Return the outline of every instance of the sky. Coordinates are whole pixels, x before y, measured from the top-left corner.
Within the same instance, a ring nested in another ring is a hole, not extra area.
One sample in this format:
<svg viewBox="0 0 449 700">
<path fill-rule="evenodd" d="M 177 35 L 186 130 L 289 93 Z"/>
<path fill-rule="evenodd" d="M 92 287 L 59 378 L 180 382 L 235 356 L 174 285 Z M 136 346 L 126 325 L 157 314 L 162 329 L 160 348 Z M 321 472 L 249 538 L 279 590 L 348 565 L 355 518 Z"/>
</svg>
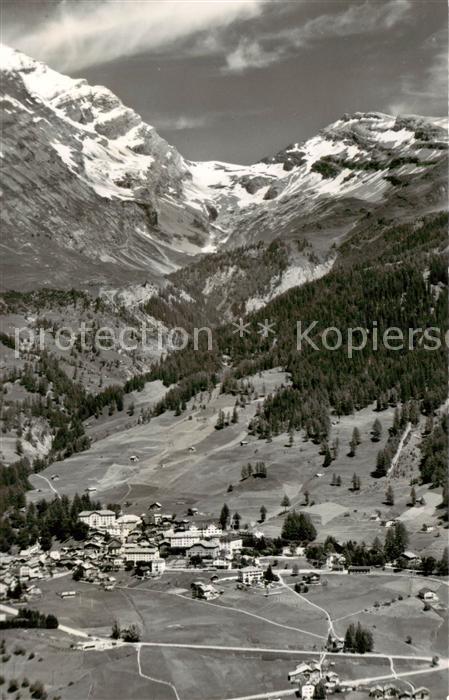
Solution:
<svg viewBox="0 0 449 700">
<path fill-rule="evenodd" d="M 276 152 L 291 143 L 304 141 L 344 114 L 361 110 L 439 116 L 447 115 L 447 0 L 2 0 L 2 41 L 44 62 L 56 70 L 110 88 L 127 105 L 134 109 L 187 158 L 198 160 L 214 159 L 249 164 Z"/>
</svg>

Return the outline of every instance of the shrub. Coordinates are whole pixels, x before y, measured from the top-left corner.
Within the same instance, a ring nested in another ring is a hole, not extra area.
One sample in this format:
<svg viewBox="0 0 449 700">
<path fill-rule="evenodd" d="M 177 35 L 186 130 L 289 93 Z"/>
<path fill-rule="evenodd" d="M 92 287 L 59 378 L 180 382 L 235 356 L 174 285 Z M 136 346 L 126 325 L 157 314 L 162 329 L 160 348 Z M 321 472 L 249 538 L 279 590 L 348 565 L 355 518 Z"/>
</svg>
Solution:
<svg viewBox="0 0 449 700">
<path fill-rule="evenodd" d="M 8 692 L 11 693 L 17 691 L 19 687 L 18 681 L 15 679 L 11 679 L 8 686 Z"/>
<path fill-rule="evenodd" d="M 30 687 L 30 689 L 31 697 L 36 699 L 37 700 L 44 700 L 47 696 L 44 686 L 42 682 L 38 680 L 33 683 Z"/>
</svg>

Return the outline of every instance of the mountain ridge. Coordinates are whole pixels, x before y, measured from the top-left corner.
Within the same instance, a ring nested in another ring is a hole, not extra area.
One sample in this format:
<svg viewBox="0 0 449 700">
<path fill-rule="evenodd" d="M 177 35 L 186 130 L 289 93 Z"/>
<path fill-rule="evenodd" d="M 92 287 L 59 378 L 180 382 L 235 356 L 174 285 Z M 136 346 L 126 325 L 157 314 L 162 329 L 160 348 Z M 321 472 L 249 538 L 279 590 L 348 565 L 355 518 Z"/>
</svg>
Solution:
<svg viewBox="0 0 449 700">
<path fill-rule="evenodd" d="M 203 254 L 282 238 L 302 247 L 306 236 L 317 265 L 327 265 L 341 241 L 364 225 L 366 218 L 375 215 L 391 220 L 413 201 L 414 213 L 441 207 L 446 189 L 445 173 L 447 137 L 444 118 L 394 117 L 378 112 L 347 114 L 303 143 L 295 143 L 253 165 L 243 166 L 216 161 L 196 162 L 187 160 L 108 89 L 64 76 L 19 52 L 4 46 L 1 51 L 4 116 L 3 120 L 4 246 L 9 271 L 3 279 L 4 288 L 14 288 L 14 279 L 20 267 L 24 288 L 47 286 L 49 269 L 54 275 L 51 286 L 124 287 L 130 284 L 149 282 L 165 287 L 165 276 L 184 267 Z"/>
</svg>

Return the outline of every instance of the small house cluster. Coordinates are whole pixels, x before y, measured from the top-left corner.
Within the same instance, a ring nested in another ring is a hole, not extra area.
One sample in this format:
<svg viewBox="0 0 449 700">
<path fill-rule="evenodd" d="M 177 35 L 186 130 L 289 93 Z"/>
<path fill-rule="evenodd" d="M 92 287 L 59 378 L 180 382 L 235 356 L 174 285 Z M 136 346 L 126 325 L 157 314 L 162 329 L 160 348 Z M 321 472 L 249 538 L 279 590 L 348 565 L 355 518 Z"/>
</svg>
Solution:
<svg viewBox="0 0 449 700">
<path fill-rule="evenodd" d="M 308 700 L 316 697 L 316 685 L 321 684 L 327 695 L 340 692 L 340 679 L 339 674 L 332 670 L 331 664 L 321 664 L 317 661 L 301 662 L 295 669 L 288 674 L 288 680 L 293 684 L 298 685 L 299 696 L 304 700 Z"/>
</svg>

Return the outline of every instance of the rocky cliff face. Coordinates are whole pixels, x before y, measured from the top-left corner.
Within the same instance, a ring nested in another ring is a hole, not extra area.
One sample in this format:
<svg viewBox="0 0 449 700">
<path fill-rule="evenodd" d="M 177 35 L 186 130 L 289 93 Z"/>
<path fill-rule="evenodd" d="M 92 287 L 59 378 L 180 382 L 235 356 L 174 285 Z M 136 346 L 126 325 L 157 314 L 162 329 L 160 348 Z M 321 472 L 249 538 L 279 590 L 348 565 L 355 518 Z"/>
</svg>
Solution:
<svg viewBox="0 0 449 700">
<path fill-rule="evenodd" d="M 293 145 L 249 167 L 212 161 L 203 163 L 189 162 L 107 89 L 63 76 L 25 55 L 4 47 L 1 51 L 3 106 L 2 182 L 3 194 L 2 221 L 5 269 L 2 282 L 5 287 L 16 287 L 108 285 L 117 287 L 130 282 L 161 282 L 165 275 L 186 264 L 200 253 L 281 238 L 307 242 L 323 263 L 332 247 L 372 215 L 390 219 L 438 209 L 445 202 L 447 174 L 447 130 L 444 121 L 417 117 L 394 117 L 378 113 L 360 113 L 345 116 L 305 143 Z"/>
<path fill-rule="evenodd" d="M 3 239 L 7 252 L 7 275 L 3 282 L 7 286 L 39 286 L 47 281 L 53 286 L 82 283 L 126 282 L 136 273 L 156 280 L 183 264 L 207 244 L 209 236 L 207 228 L 208 214 L 186 204 L 181 206 L 184 179 L 191 176 L 180 154 L 105 88 L 88 86 L 83 80 L 72 80 L 21 54 L 5 48 L 1 52 L 3 105 L 2 184 L 4 205 L 2 209 Z M 14 284 L 14 276 L 20 266 L 21 280 Z"/>
</svg>

